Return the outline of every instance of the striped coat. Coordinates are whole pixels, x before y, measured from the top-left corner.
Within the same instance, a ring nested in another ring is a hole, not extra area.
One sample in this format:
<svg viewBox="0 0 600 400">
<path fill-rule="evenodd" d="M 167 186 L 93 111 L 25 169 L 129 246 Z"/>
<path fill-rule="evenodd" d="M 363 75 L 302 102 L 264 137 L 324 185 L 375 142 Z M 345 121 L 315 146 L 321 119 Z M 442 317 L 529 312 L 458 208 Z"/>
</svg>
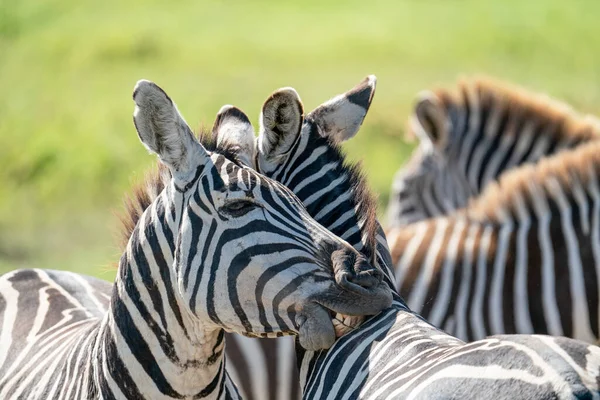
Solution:
<svg viewBox="0 0 600 400">
<path fill-rule="evenodd" d="M 410 121 L 410 132 L 420 138 L 420 145 L 406 165 L 398 171 L 394 179 L 388 207 L 388 229 L 431 217 L 443 215 L 467 205 L 470 199 L 479 195 L 489 183 L 493 182 L 505 172 L 525 164 L 534 163 L 546 156 L 583 144 L 600 137 L 600 123 L 596 118 L 589 116 L 582 117 L 565 104 L 544 96 L 486 78 L 460 80 L 456 91 L 440 90 L 421 93 Z"/>
<path fill-rule="evenodd" d="M 335 343 L 327 352 L 301 352 L 301 376 L 305 399 L 336 398 L 479 398 L 483 397 L 537 399 L 564 398 L 600 398 L 598 387 L 600 348 L 565 338 L 522 336 L 493 337 L 483 341 L 467 344 L 436 329 L 416 314 L 408 310 L 401 298 L 397 297 L 391 308 L 370 319 L 358 329 L 352 330 Z M 326 124 L 322 125 L 312 120 L 312 113 L 307 116 L 305 124 L 312 129 L 297 128 L 298 124 L 262 124 L 260 140 L 277 144 L 275 148 L 259 145 L 259 169 L 281 181 L 287 180 L 297 193 L 307 175 L 302 171 L 311 171 L 318 176 L 324 176 L 323 171 L 336 169 L 337 163 L 313 164 L 325 150 L 319 146 L 305 145 L 320 137 L 331 137 Z M 389 268 L 389 255 L 382 232 L 377 223 L 374 212 L 356 214 L 364 254 L 373 254 L 373 258 L 385 273 Z M 295 96 L 284 96 L 287 111 L 300 101 Z M 333 190 L 333 185 L 328 188 L 333 193 L 329 201 L 334 202 L 341 194 Z M 339 96 L 329 107 L 335 109 L 344 96 Z M 322 216 L 329 214 L 322 208 L 313 210 Z M 339 182 L 348 181 L 342 177 Z"/>
<path fill-rule="evenodd" d="M 600 282 L 600 142 L 593 141 L 576 148 L 506 173 L 495 183 L 490 183 L 481 195 L 465 208 L 449 215 L 389 230 L 388 237 L 396 270 L 397 285 L 411 308 L 419 312 L 432 323 L 466 340 L 479 339 L 491 334 L 506 333 L 544 333 L 572 337 L 594 343 L 599 339 Z"/>
<path fill-rule="evenodd" d="M 152 82 L 140 81 L 133 92 L 136 109 L 133 120 L 143 144 L 158 155 L 170 174 L 169 182 L 138 219 L 120 262 L 116 282 L 112 286 L 92 278 L 61 271 L 17 270 L 0 278 L 0 398 L 114 399 L 137 398 L 239 398 L 239 394 L 228 376 L 223 356 L 224 329 L 256 337 L 272 337 L 297 333 L 300 345 L 311 350 L 327 348 L 344 332 L 331 318 L 347 321 L 350 329 L 364 316 L 378 312 L 391 304 L 390 292 L 381 272 L 370 265 L 365 257 L 311 219 L 296 197 L 284 186 L 257 173 L 246 164 L 251 158 L 252 131 L 246 116 L 233 107 L 222 110 L 215 126 L 215 139 L 198 142 L 166 93 Z"/>
</svg>

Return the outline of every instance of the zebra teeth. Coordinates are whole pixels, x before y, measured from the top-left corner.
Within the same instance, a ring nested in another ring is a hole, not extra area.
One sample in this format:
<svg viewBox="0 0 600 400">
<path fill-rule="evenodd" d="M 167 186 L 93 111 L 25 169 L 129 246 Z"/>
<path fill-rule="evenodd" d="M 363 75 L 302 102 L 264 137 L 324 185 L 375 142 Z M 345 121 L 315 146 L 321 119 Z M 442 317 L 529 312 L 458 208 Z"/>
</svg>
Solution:
<svg viewBox="0 0 600 400">
<path fill-rule="evenodd" d="M 349 316 L 338 313 L 337 312 L 333 318 L 332 316 L 332 321 L 334 328 L 336 338 L 338 338 L 357 328 L 364 321 L 364 317 L 360 316 Z"/>
</svg>

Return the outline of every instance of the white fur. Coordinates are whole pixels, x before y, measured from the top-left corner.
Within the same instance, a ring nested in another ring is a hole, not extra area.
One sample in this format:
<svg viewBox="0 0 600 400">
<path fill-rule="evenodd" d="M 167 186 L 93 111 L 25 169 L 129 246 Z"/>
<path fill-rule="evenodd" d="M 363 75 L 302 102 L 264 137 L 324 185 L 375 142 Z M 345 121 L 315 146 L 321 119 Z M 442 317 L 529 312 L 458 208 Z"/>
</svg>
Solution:
<svg viewBox="0 0 600 400">
<path fill-rule="evenodd" d="M 141 140 L 148 150 L 157 154 L 162 162 L 169 167 L 174 177 L 181 181 L 186 181 L 192 178 L 199 164 L 210 160 L 205 150 L 195 139 L 191 130 L 177 109 L 175 105 L 162 89 L 152 82 L 145 80 L 139 80 L 134 89 L 134 101 L 136 105 L 134 113 L 134 121 Z"/>
<path fill-rule="evenodd" d="M 238 156 L 241 162 L 248 166 L 252 166 L 254 155 L 254 129 L 250 123 L 234 117 L 228 117 L 226 115 L 216 128 L 217 128 L 217 144 L 221 145 L 226 142 L 238 146 L 239 150 Z M 226 113 L 234 107 L 230 105 L 225 105 L 219 110 L 217 118 Z"/>
<path fill-rule="evenodd" d="M 339 142 L 345 141 L 355 136 L 363 122 L 368 110 L 373 95 L 376 87 L 376 76 L 370 75 L 365 79 L 352 89 L 329 100 L 316 108 L 308 114 L 321 128 L 321 134 L 330 137 Z M 348 99 L 355 92 L 365 90 L 368 86 L 371 90 L 370 99 L 367 104 L 361 105 L 355 104 Z"/>
</svg>

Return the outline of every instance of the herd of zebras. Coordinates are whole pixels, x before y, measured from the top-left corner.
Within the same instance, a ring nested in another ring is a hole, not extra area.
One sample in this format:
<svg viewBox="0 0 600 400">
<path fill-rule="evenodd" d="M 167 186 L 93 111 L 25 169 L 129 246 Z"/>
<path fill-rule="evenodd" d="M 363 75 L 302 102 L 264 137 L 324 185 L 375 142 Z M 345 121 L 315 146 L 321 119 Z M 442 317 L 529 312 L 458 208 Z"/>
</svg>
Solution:
<svg viewBox="0 0 600 400">
<path fill-rule="evenodd" d="M 456 89 L 421 93 L 410 120 L 410 132 L 420 139 L 420 146 L 394 180 L 385 233 L 377 219 L 375 202 L 359 165 L 346 160 L 339 144 L 357 134 L 374 96 L 375 79 L 372 75 L 351 90 L 328 101 L 306 114 L 297 92 L 289 87 L 274 92 L 263 105 L 258 138 L 247 116 L 235 106 L 223 106 L 211 131 L 194 135 L 167 94 L 151 81 L 139 81 L 134 90 L 134 123 L 143 146 L 159 156 L 159 166 L 127 201 L 123 252 L 114 284 L 74 273 L 49 270 L 17 270 L 0 277 L 0 399 L 449 399 L 600 399 L 600 276 L 600 122 L 553 100 L 486 79 L 464 79 Z"/>
</svg>

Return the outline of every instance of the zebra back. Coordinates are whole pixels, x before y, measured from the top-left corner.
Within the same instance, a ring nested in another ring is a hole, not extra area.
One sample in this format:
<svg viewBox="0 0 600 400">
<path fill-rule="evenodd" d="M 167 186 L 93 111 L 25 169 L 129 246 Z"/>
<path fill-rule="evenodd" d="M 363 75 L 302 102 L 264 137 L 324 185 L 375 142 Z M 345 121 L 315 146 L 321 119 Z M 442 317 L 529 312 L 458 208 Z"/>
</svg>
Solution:
<svg viewBox="0 0 600 400">
<path fill-rule="evenodd" d="M 538 333 L 568 336 L 594 343 L 599 339 L 600 287 L 600 190 L 598 179 L 600 171 L 600 142 L 594 141 L 506 173 L 490 184 L 467 207 L 447 216 L 434 218 L 407 226 L 390 229 L 388 233 L 399 291 L 412 309 L 420 313 L 432 323 L 466 340 L 480 339 L 490 334 L 507 333 Z"/>
</svg>

